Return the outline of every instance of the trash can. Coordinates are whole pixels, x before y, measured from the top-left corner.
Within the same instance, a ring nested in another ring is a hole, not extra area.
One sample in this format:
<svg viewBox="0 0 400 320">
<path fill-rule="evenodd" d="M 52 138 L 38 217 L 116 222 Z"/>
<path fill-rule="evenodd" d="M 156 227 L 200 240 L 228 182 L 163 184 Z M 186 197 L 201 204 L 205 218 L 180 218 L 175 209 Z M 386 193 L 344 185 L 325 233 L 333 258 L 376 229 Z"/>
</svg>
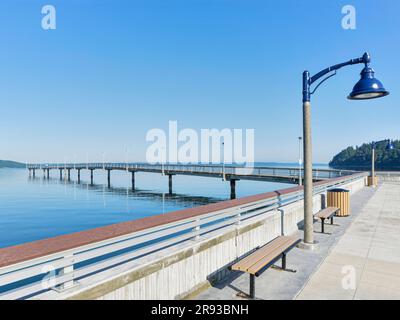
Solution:
<svg viewBox="0 0 400 320">
<path fill-rule="evenodd" d="M 338 214 L 335 215 L 344 217 L 345 216 L 349 216 L 350 214 L 350 191 L 346 189 L 338 188 L 334 188 L 336 189 L 331 189 L 327 191 L 327 206 L 330 207 L 338 207 L 340 210 L 336 213 Z"/>
<path fill-rule="evenodd" d="M 372 176 L 368 176 L 368 186 L 377 186 L 378 182 L 378 178 L 376 175 L 374 180 Z"/>
</svg>

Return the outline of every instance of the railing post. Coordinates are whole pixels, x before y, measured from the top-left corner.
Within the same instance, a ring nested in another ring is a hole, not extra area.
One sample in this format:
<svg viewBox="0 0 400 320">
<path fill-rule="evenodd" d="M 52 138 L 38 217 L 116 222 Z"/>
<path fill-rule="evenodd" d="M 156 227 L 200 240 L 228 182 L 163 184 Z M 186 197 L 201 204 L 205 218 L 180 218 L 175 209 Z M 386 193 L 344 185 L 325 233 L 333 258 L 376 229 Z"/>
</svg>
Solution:
<svg viewBox="0 0 400 320">
<path fill-rule="evenodd" d="M 74 271 L 74 267 L 73 254 L 69 254 L 69 255 L 64 256 L 64 259 L 71 259 L 71 265 L 69 265 L 61 269 L 60 274 L 60 276 L 68 275 L 72 274 L 72 276 L 71 280 L 69 280 L 61 284 L 60 288 L 61 290 L 65 290 L 74 286 L 74 279 L 73 275 Z"/>
<path fill-rule="evenodd" d="M 200 231 L 200 219 L 196 219 L 195 222 L 196 220 L 196 225 L 193 229 L 194 234 L 195 233 L 199 231 Z M 193 240 L 198 240 L 200 237 L 199 233 L 198 235 L 197 233 L 193 238 Z"/>
<path fill-rule="evenodd" d="M 241 213 L 240 209 L 237 209 L 238 213 L 234 216 L 236 221 L 235 223 L 238 227 L 241 223 Z"/>
</svg>

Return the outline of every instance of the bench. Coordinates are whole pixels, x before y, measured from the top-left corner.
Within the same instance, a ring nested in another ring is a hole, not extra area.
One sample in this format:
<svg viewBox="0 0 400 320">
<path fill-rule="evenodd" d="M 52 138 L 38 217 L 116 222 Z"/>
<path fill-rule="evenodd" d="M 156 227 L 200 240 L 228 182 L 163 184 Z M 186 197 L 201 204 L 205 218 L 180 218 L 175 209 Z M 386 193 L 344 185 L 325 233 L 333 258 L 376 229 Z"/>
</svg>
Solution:
<svg viewBox="0 0 400 320">
<path fill-rule="evenodd" d="M 336 207 L 328 207 L 324 209 L 315 214 L 315 217 L 321 219 L 321 233 L 324 233 L 324 224 L 325 220 L 330 218 L 331 220 L 331 224 L 333 224 L 333 218 L 334 216 L 340 209 Z"/>
<path fill-rule="evenodd" d="M 250 298 L 254 300 L 255 294 L 255 277 L 257 277 L 264 271 L 273 265 L 277 260 L 282 259 L 282 265 L 281 269 L 286 271 L 297 272 L 286 268 L 286 254 L 301 241 L 299 237 L 291 236 L 279 236 L 267 244 L 259 248 L 255 251 L 237 262 L 230 267 L 230 270 L 235 270 L 245 272 L 250 274 Z"/>
</svg>

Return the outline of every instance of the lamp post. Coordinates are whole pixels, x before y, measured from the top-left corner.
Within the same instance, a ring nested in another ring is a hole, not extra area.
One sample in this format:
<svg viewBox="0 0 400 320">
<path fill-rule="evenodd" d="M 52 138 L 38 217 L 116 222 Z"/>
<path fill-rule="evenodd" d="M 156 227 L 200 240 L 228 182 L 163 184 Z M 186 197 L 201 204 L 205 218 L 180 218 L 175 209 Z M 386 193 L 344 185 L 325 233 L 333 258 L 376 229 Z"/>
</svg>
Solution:
<svg viewBox="0 0 400 320">
<path fill-rule="evenodd" d="M 126 170 L 128 173 L 128 148 L 126 145 L 125 150 L 125 162 Z"/>
<path fill-rule="evenodd" d="M 372 142 L 372 147 L 371 166 L 371 181 L 370 185 L 374 187 L 376 185 L 375 174 L 375 153 L 376 145 L 379 143 L 383 142 L 387 142 L 386 148 L 384 149 L 389 150 L 393 150 L 394 148 L 393 144 L 390 139 L 386 139 L 376 142 Z"/>
<path fill-rule="evenodd" d="M 223 155 L 222 164 L 222 180 L 225 181 L 226 181 L 225 176 L 225 151 L 224 142 L 222 142 L 222 157 Z"/>
<path fill-rule="evenodd" d="M 312 249 L 314 244 L 313 225 L 313 188 L 312 165 L 311 119 L 311 108 L 310 99 L 321 84 L 336 74 L 336 70 L 346 66 L 358 64 L 364 64 L 365 66 L 361 72 L 361 78 L 354 87 L 348 98 L 352 100 L 363 100 L 377 98 L 385 96 L 389 94 L 384 88 L 381 82 L 374 77 L 374 70 L 369 67 L 370 56 L 367 52 L 362 57 L 350 60 L 346 62 L 334 65 L 323 70 L 313 76 L 306 70 L 303 74 L 303 137 L 304 171 L 304 232 L 303 247 Z M 328 75 L 317 84 L 312 92 L 311 87 L 314 83 L 325 75 Z M 329 75 L 330 72 L 335 72 Z"/>
<path fill-rule="evenodd" d="M 298 137 L 299 145 L 299 156 L 298 160 L 299 168 L 299 186 L 303 185 L 302 184 L 302 162 L 301 151 L 301 147 L 302 137 L 300 136 Z"/>
<path fill-rule="evenodd" d="M 165 174 L 164 167 L 165 161 L 166 163 L 165 147 L 161 147 L 162 153 L 161 158 L 162 156 L 161 161 L 161 169 L 163 177 Z"/>
</svg>

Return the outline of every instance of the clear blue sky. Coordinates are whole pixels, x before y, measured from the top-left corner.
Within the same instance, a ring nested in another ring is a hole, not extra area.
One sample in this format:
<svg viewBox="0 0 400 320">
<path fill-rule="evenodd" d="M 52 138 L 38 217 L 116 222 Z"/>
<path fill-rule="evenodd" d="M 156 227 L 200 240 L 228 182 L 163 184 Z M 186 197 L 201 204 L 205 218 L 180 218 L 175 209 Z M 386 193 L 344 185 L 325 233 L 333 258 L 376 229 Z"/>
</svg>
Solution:
<svg viewBox="0 0 400 320">
<path fill-rule="evenodd" d="M 359 77 L 360 65 L 344 69 L 322 86 L 313 98 L 313 127 L 314 161 L 327 163 L 333 155 L 347 146 L 388 137 L 399 138 L 400 101 L 399 89 L 400 51 L 400 2 L 396 0 L 325 1 L 303 0 L 264 1 L 246 0 L 191 0 L 69 1 L 2 0 L 0 4 L 0 158 L 24 161 L 85 161 L 87 152 L 91 161 L 100 161 L 105 151 L 107 161 L 124 160 L 127 145 L 131 161 L 144 160 L 146 147 L 145 134 L 151 128 L 166 128 L 169 120 L 177 120 L 180 128 L 255 128 L 255 152 L 257 161 L 297 161 L 297 138 L 301 132 L 301 74 L 307 68 L 312 74 L 330 65 L 360 56 L 366 49 L 372 54 L 372 67 L 391 95 L 383 99 L 356 102 L 345 99 Z M 44 4 L 53 4 L 57 10 L 57 30 L 44 31 L 41 27 L 41 9 Z M 341 7 L 350 3 L 357 8 L 357 30 L 344 30 L 341 26 Z"/>
</svg>

